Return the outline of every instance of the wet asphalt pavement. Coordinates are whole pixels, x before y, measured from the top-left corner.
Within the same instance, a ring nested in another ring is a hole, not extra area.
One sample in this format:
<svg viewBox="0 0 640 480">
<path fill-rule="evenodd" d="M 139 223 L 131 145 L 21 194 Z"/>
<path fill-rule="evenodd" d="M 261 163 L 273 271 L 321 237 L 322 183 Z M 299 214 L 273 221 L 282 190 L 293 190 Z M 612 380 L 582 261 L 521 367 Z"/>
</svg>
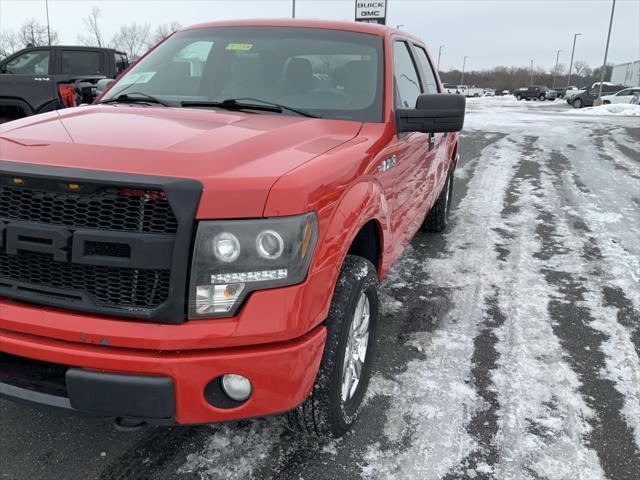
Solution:
<svg viewBox="0 0 640 480">
<path fill-rule="evenodd" d="M 278 418 L 191 428 L 149 427 L 129 433 L 116 430 L 111 420 L 60 415 L 47 410 L 0 400 L 0 480 L 74 479 L 307 479 L 579 479 L 638 480 L 640 467 L 640 117 L 591 116 L 570 111 L 563 102 L 520 102 L 498 98 L 471 100 L 460 146 L 461 164 L 457 172 L 451 224 L 444 235 L 419 233 L 382 287 L 383 313 L 379 330 L 377 362 L 366 405 L 355 430 L 340 441 L 314 442 L 286 431 Z"/>
</svg>

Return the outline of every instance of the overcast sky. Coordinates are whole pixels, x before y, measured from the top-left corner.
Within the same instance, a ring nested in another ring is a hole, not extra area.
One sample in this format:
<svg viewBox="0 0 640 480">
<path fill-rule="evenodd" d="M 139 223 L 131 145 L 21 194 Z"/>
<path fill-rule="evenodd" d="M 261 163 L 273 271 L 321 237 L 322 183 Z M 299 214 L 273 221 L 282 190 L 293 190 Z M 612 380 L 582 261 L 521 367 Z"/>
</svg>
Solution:
<svg viewBox="0 0 640 480">
<path fill-rule="evenodd" d="M 548 68 L 553 67 L 557 50 L 562 49 L 560 61 L 568 64 L 575 31 L 583 33 L 577 43 L 575 60 L 586 60 L 592 67 L 602 64 L 612 0 L 493 0 L 388 0 L 388 25 L 403 24 L 401 28 L 422 38 L 436 57 L 439 45 L 444 45 L 441 63 L 442 70 L 461 67 L 463 57 L 468 55 L 467 70 L 504 65 L 527 65 L 533 58 L 534 64 Z M 95 5 L 101 9 L 104 36 L 110 39 L 121 24 L 134 22 L 156 24 L 179 20 L 184 26 L 212 19 L 291 17 L 291 0 L 49 0 L 51 26 L 59 33 L 61 43 L 74 44 L 84 28 L 80 20 Z M 609 57 L 612 64 L 640 59 L 640 0 L 617 0 Z M 46 19 L 44 0 L 0 0 L 0 30 L 19 28 L 23 21 L 32 17 L 44 23 Z M 297 0 L 296 17 L 353 20 L 355 0 Z"/>
</svg>

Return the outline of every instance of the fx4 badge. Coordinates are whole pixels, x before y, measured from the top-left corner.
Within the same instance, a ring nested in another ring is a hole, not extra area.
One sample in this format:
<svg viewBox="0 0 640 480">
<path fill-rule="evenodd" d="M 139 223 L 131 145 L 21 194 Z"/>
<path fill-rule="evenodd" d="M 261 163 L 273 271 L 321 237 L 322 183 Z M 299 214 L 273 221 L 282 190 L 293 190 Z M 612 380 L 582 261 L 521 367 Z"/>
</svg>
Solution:
<svg viewBox="0 0 640 480">
<path fill-rule="evenodd" d="M 394 155 L 390 157 L 381 162 L 381 163 L 378 167 L 378 172 L 383 173 L 392 168 L 396 166 L 396 156 Z"/>
</svg>

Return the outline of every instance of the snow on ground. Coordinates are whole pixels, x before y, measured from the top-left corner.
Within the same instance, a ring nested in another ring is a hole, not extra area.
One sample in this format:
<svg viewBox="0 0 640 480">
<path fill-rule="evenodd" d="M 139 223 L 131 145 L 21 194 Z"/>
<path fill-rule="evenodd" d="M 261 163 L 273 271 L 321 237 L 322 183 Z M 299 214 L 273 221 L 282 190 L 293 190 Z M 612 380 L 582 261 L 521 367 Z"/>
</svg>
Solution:
<svg viewBox="0 0 640 480">
<path fill-rule="evenodd" d="M 628 104 L 609 104 L 607 105 L 602 105 L 594 107 L 586 107 L 581 109 L 577 109 L 576 112 L 583 115 L 605 115 L 628 116 L 640 116 L 640 105 Z"/>
<path fill-rule="evenodd" d="M 408 343 L 420 346 L 427 359 L 411 365 L 388 394 L 395 399 L 387 415 L 387 436 L 396 439 L 398 424 L 419 433 L 407 447 L 398 449 L 370 446 L 363 474 L 373 478 L 443 478 L 445 465 L 452 477 L 516 479 L 526 478 L 569 479 L 633 478 L 640 465 L 640 346 L 632 342 L 640 327 L 638 315 L 638 246 L 625 242 L 627 229 L 637 234 L 640 223 L 637 207 L 619 211 L 596 189 L 590 192 L 569 163 L 559 165 L 577 146 L 582 144 L 589 162 L 602 162 L 601 155 L 614 157 L 604 167 L 607 179 L 589 178 L 607 190 L 612 182 L 630 205 L 629 197 L 640 190 L 640 176 L 619 179 L 615 168 L 635 161 L 610 147 L 599 155 L 590 143 L 594 133 L 592 124 L 567 124 L 565 120 L 543 118 L 527 104 L 517 105 L 519 111 L 494 108 L 498 103 L 513 108 L 514 101 L 498 98 L 471 99 L 466 129 L 504 133 L 509 135 L 483 151 L 468 191 L 457 209 L 455 226 L 447 236 L 448 257 L 427 259 L 428 285 L 450 287 L 453 306 L 437 332 L 418 334 Z M 486 323 L 492 325 L 497 359 L 489 387 L 478 388 L 471 361 L 474 341 L 487 333 Z M 468 437 L 474 421 L 461 429 L 460 408 L 473 417 L 483 410 L 491 410 L 491 392 L 497 394 L 497 432 L 482 446 Z M 630 317 L 617 322 L 617 310 L 606 303 L 601 291 L 605 288 L 619 288 L 636 310 L 625 312 Z M 618 411 L 604 404 L 604 397 L 595 399 L 588 393 L 612 385 L 609 393 L 622 405 Z M 607 438 L 609 421 L 622 456 L 592 444 Z M 575 334 L 585 331 L 585 345 L 570 345 L 574 341 L 560 322 L 577 322 Z M 623 136 L 623 125 L 606 125 L 618 137 Z M 475 382 L 477 394 L 455 386 Z M 449 449 L 434 461 L 433 456 L 443 446 Z M 549 103 L 549 113 L 556 116 L 556 107 Z M 495 301 L 482 301 L 493 293 Z M 596 257 L 594 265 L 585 251 Z M 406 270 L 400 265 L 395 274 Z"/>
</svg>

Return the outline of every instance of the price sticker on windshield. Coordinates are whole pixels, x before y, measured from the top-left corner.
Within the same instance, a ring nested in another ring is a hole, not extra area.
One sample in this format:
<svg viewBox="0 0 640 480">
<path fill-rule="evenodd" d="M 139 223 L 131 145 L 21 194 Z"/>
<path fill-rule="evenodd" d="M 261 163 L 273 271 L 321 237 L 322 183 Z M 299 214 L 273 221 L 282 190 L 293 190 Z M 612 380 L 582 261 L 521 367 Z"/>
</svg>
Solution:
<svg viewBox="0 0 640 480">
<path fill-rule="evenodd" d="M 254 44 L 242 43 L 228 43 L 225 49 L 227 50 L 242 51 L 248 51 L 252 49 L 253 45 Z"/>
</svg>

